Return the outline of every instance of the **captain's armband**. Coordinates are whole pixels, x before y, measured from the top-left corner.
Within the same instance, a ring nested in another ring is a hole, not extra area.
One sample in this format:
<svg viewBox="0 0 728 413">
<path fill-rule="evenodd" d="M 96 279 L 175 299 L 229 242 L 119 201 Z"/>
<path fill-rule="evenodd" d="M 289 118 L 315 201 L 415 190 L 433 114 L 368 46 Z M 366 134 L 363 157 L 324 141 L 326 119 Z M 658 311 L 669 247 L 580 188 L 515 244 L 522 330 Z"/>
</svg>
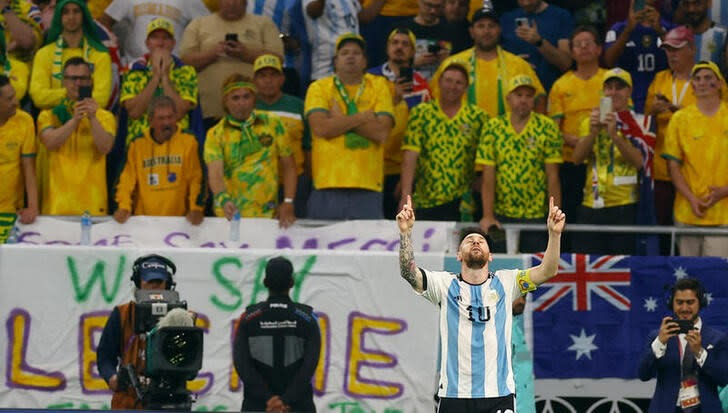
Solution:
<svg viewBox="0 0 728 413">
<path fill-rule="evenodd" d="M 520 290 L 521 294 L 525 294 L 536 290 L 537 286 L 531 279 L 530 273 L 530 269 L 528 270 L 518 270 L 516 278 L 516 281 Z"/>
</svg>

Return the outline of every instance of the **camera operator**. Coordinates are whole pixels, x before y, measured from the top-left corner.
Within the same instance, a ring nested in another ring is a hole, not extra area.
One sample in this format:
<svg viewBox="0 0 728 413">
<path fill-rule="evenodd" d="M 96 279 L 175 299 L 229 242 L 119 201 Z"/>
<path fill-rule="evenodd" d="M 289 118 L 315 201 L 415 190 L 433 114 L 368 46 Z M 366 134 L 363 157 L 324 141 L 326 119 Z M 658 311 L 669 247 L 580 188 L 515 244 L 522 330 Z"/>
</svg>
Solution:
<svg viewBox="0 0 728 413">
<path fill-rule="evenodd" d="M 319 359 L 321 339 L 317 319 L 310 306 L 292 302 L 289 296 L 289 290 L 294 284 L 292 263 L 285 258 L 276 256 L 267 263 L 264 284 L 269 291 L 268 300 L 248 307 L 241 317 L 235 338 L 233 353 L 235 368 L 244 384 L 244 397 L 241 411 L 292 412 L 315 412 L 311 380 Z"/>
<path fill-rule="evenodd" d="M 135 301 L 130 301 L 114 308 L 103 330 L 97 350 L 97 362 L 99 373 L 113 392 L 111 409 L 134 409 L 139 407 L 134 390 L 131 386 L 122 385 L 116 368 L 129 364 L 133 365 L 136 375 L 143 376 L 145 365 L 146 334 L 135 334 Z M 168 258 L 153 254 L 138 258 L 133 265 L 133 273 L 131 278 L 137 289 L 150 290 L 174 289 L 175 283 L 172 278 L 177 268 Z"/>
<path fill-rule="evenodd" d="M 724 386 L 728 381 L 728 342 L 724 334 L 703 324 L 698 312 L 707 305 L 705 291 L 699 281 L 693 278 L 682 278 L 672 287 L 667 305 L 676 318 L 669 316 L 663 317 L 659 330 L 651 333 L 650 337 L 655 337 L 650 343 L 640 363 L 638 375 L 643 382 L 657 377 L 655 391 L 648 412 L 700 412 L 704 413 L 722 411 L 718 395 L 718 386 Z"/>
</svg>

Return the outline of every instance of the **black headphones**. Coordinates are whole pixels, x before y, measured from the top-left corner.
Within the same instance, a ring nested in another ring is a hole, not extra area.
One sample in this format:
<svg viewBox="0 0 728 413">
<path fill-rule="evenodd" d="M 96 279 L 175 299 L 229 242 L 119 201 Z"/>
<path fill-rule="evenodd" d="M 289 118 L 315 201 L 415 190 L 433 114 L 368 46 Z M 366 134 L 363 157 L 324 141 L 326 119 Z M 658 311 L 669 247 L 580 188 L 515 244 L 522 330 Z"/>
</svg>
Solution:
<svg viewBox="0 0 728 413">
<path fill-rule="evenodd" d="M 141 288 L 141 272 L 144 263 L 150 260 L 156 260 L 161 262 L 166 266 L 165 270 L 167 274 L 166 289 L 173 290 L 176 285 L 173 279 L 173 276 L 176 272 L 176 265 L 169 259 L 157 254 L 150 254 L 137 258 L 134 262 L 132 268 L 132 275 L 130 280 L 133 281 L 136 288 Z"/>
<path fill-rule="evenodd" d="M 708 306 L 708 302 L 706 297 L 705 290 L 700 281 L 694 278 L 682 278 L 669 288 L 669 294 L 666 303 L 667 308 L 671 311 L 673 311 L 673 303 L 676 291 L 689 290 L 695 291 L 699 304 L 699 309 L 701 310 Z"/>
</svg>

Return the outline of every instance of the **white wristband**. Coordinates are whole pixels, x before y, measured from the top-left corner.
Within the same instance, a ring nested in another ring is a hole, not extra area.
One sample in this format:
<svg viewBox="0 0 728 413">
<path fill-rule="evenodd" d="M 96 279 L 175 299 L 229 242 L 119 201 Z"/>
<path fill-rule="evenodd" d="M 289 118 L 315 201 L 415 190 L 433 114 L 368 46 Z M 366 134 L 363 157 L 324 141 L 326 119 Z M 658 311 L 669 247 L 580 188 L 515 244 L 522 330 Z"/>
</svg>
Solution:
<svg viewBox="0 0 728 413">
<path fill-rule="evenodd" d="M 295 201 L 293 200 L 295 199 L 286 197 L 285 199 L 284 197 L 283 203 L 289 203 L 291 204 Z"/>
</svg>

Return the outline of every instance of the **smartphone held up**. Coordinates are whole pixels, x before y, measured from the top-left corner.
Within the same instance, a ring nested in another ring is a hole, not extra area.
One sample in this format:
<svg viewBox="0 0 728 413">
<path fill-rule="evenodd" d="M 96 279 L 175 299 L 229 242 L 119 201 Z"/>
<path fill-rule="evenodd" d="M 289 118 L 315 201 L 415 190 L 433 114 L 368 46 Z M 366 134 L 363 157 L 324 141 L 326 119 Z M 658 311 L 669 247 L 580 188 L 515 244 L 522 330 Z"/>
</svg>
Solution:
<svg viewBox="0 0 728 413">
<path fill-rule="evenodd" d="M 599 123 L 606 123 L 606 115 L 614 110 L 613 109 L 612 97 L 605 96 L 600 98 L 599 113 Z"/>
<path fill-rule="evenodd" d="M 92 92 L 92 87 L 90 86 L 79 86 L 79 101 L 83 100 L 87 98 L 91 98 Z"/>
</svg>

